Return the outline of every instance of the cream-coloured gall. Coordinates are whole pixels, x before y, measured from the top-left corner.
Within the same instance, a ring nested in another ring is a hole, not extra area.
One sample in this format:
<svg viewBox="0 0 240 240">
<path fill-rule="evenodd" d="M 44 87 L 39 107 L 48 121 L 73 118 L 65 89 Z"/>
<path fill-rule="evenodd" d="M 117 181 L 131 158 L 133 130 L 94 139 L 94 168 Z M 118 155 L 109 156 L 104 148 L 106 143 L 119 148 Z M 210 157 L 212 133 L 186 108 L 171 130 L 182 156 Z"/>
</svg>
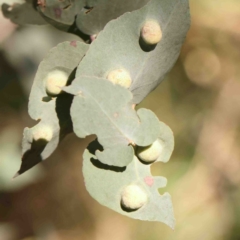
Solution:
<svg viewBox="0 0 240 240">
<path fill-rule="evenodd" d="M 53 136 L 53 132 L 51 127 L 47 126 L 40 126 L 42 127 L 38 127 L 32 130 L 32 136 L 34 141 L 43 140 L 47 142 L 51 141 L 51 140 Z"/>
<path fill-rule="evenodd" d="M 162 31 L 160 25 L 157 21 L 153 20 L 148 20 L 150 21 L 146 21 L 141 30 L 141 36 L 144 42 L 149 45 L 155 45 L 159 42 L 161 41 L 162 37 Z"/>
<path fill-rule="evenodd" d="M 113 70 L 108 73 L 107 78 L 109 80 L 113 83 L 116 84 L 118 84 L 126 88 L 129 88 L 131 86 L 132 80 L 130 74 L 124 69 L 115 69 L 117 70 Z"/>
<path fill-rule="evenodd" d="M 50 72 L 45 79 L 46 89 L 46 91 L 49 95 L 54 96 L 55 96 L 61 93 L 62 91 L 62 87 L 66 86 L 68 79 L 68 74 L 63 71 L 59 70 L 55 70 L 51 72 Z"/>
<path fill-rule="evenodd" d="M 121 203 L 124 208 L 131 210 L 136 210 L 140 208 L 145 205 L 148 199 L 147 193 L 139 186 L 134 184 L 131 184 L 124 188 L 124 189 L 121 194 Z"/>
<path fill-rule="evenodd" d="M 137 156 L 143 161 L 148 163 L 156 161 L 161 154 L 164 148 L 164 143 L 160 140 L 158 139 L 149 146 L 143 147 L 138 147 L 137 150 Z"/>
</svg>

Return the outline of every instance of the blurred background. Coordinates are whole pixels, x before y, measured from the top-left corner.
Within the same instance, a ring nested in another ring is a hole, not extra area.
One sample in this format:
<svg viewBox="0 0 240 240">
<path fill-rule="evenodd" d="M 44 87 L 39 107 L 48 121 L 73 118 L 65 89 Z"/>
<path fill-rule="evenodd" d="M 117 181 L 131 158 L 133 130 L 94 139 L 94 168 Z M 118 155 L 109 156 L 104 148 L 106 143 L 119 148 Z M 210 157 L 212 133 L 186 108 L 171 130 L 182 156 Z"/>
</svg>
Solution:
<svg viewBox="0 0 240 240">
<path fill-rule="evenodd" d="M 121 240 L 203 240 L 240 240 L 240 234 L 240 0 L 190 0 L 192 24 L 178 61 L 164 82 L 141 103 L 139 107 L 146 107 L 155 112 L 160 119 L 171 127 L 175 136 L 175 149 L 171 159 L 167 164 L 157 163 L 152 166 L 152 174 L 168 177 L 168 186 L 159 192 L 168 191 L 172 196 L 176 220 L 176 227 L 174 231 L 163 224 L 152 222 L 143 222 L 122 216 L 102 206 L 90 197 L 84 186 L 81 168 L 83 151 L 92 138 L 82 140 L 71 134 L 64 139 L 60 146 L 50 158 L 14 180 L 11 178 L 20 167 L 21 151 L 21 142 L 23 127 L 36 125 L 27 114 L 28 97 L 38 65 L 50 49 L 62 41 L 78 39 L 74 35 L 63 33 L 50 26 L 32 26 L 18 27 L 0 15 L 0 240 L 104 240 L 108 239 Z"/>
</svg>

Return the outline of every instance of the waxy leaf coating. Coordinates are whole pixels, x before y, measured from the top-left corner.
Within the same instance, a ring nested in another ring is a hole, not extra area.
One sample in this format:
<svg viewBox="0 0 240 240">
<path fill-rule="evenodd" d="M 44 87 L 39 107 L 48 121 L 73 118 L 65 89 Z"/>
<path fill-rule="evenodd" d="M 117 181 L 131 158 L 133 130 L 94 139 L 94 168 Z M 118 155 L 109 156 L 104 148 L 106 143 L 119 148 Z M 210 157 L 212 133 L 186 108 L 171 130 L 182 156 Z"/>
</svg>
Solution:
<svg viewBox="0 0 240 240">
<path fill-rule="evenodd" d="M 157 188 L 162 188 L 166 186 L 167 181 L 164 177 L 156 176 L 152 176 L 150 166 L 151 168 L 152 163 L 147 164 L 142 162 L 135 156 L 133 158 L 131 162 L 125 167 L 114 167 L 102 162 L 94 153 L 102 149 L 100 145 L 92 142 L 85 151 L 83 157 L 83 172 L 85 185 L 91 196 L 97 200 L 101 204 L 110 208 L 115 211 L 136 219 L 162 222 L 173 228 L 175 223 L 171 199 L 170 195 L 167 193 L 160 195 Z M 173 133 L 169 127 L 163 123 L 159 121 L 158 140 L 163 143 L 163 149 L 161 154 L 156 161 L 163 162 L 167 162 L 170 158 L 174 145 Z M 147 193 L 147 202 L 143 204 L 140 204 L 143 200 L 138 203 L 131 202 L 135 199 L 134 198 L 127 201 L 129 205 L 134 206 L 141 205 L 141 208 L 135 211 L 129 211 L 129 209 L 125 209 L 121 206 L 122 194 L 126 188 L 131 185 L 138 186 Z M 121 156 L 117 158 L 120 163 L 122 161 Z"/>
<path fill-rule="evenodd" d="M 96 134 L 99 142 L 105 150 L 109 149 L 107 153 L 102 154 L 101 156 L 112 154 L 115 156 L 119 153 L 121 146 L 126 154 L 131 157 L 127 162 L 131 162 L 133 154 L 129 154 L 130 150 L 128 145 L 132 145 L 147 146 L 157 139 L 159 128 L 158 118 L 156 117 L 154 113 L 146 109 L 139 109 L 137 112 L 133 109 L 131 104 L 132 96 L 131 92 L 121 86 L 114 84 L 106 79 L 102 79 L 93 77 L 82 77 L 74 80 L 73 85 L 63 88 L 65 91 L 75 95 L 71 108 L 71 115 L 73 123 L 73 128 L 78 137 L 84 138 L 85 137 L 92 134 Z M 118 166 L 122 165 L 120 160 Z"/>
<path fill-rule="evenodd" d="M 162 162 L 167 163 L 165 162 L 169 161 L 171 155 L 174 148 L 174 138 L 172 130 L 166 124 L 162 122 L 159 122 L 159 131 L 158 140 L 161 145 L 161 149 L 160 153 L 158 157 L 154 162 Z M 137 153 L 142 151 L 140 150 L 146 148 L 144 147 L 140 147 L 138 146 L 136 150 Z M 146 162 L 145 162 L 146 164 L 148 163 Z M 139 150 L 141 151 L 138 151 Z"/>
<path fill-rule="evenodd" d="M 106 78 L 107 73 L 112 70 L 120 68 L 126 69 L 131 74 L 132 82 L 130 89 L 133 94 L 133 98 L 132 102 L 136 104 L 142 101 L 150 91 L 156 88 L 173 66 L 179 55 L 181 47 L 189 27 L 190 21 L 188 0 L 151 0 L 148 4 L 140 9 L 130 13 L 126 13 L 118 18 L 109 22 L 93 42 L 88 52 L 83 60 L 80 64 L 77 70 L 76 76 L 93 76 Z M 141 38 L 141 28 L 147 20 L 154 20 L 158 22 L 162 31 L 162 38 L 160 42 L 150 48 L 142 43 Z"/>
<path fill-rule="evenodd" d="M 174 228 L 175 220 L 173 214 L 172 204 L 170 195 L 167 193 L 160 195 L 157 188 L 162 188 L 166 186 L 167 180 L 163 177 L 152 177 L 150 170 L 150 165 L 143 165 L 135 156 L 127 167 L 115 169 L 103 164 L 92 154 L 86 149 L 84 153 L 83 172 L 85 185 L 90 195 L 94 198 L 101 204 L 115 211 L 132 218 L 143 220 L 163 222 L 172 228 Z M 125 187 L 131 184 L 135 184 L 141 186 L 146 192 L 148 196 L 148 200 L 146 204 L 138 210 L 130 212 L 125 210 L 121 207 L 121 194 Z"/>
<path fill-rule="evenodd" d="M 138 9 L 142 7 L 151 0 L 96 0 L 91 2 L 89 1 L 88 5 L 89 9 L 87 9 L 84 11 L 80 11 L 77 16 L 76 21 L 77 26 L 80 30 L 86 34 L 91 35 L 97 34 L 101 31 L 102 31 L 106 24 L 113 19 L 115 19 L 119 17 L 123 14 L 127 12 L 131 12 Z"/>
<path fill-rule="evenodd" d="M 188 0 L 60 0 L 40 0 L 36 1 L 27 0 L 26 3 L 10 6 L 4 3 L 2 7 L 4 16 L 19 24 L 41 24 L 47 22 L 61 30 L 74 33 L 88 41 L 93 41 L 91 45 L 75 41 L 62 43 L 51 50 L 49 54 L 41 63 L 37 72 L 31 92 L 29 102 L 29 113 L 32 119 L 39 121 L 34 127 L 24 129 L 22 145 L 22 165 L 17 175 L 21 174 L 48 157 L 57 147 L 61 139 L 73 130 L 79 138 L 94 134 L 98 137 L 86 149 L 83 156 L 83 173 L 86 187 L 92 197 L 102 204 L 117 212 L 136 219 L 162 222 L 173 228 L 175 223 L 171 199 L 169 193 L 159 194 L 158 189 L 166 186 L 167 180 L 163 177 L 151 175 L 150 167 L 153 162 L 168 162 L 174 147 L 174 140 L 172 132 L 168 126 L 158 120 L 154 113 L 146 109 L 134 110 L 135 105 L 141 102 L 164 78 L 176 61 L 190 24 L 189 5 Z"/>
<path fill-rule="evenodd" d="M 55 48 L 51 49 L 49 55 L 40 63 L 32 88 L 29 100 L 29 114 L 33 120 L 41 120 L 38 124 L 32 128 L 25 128 L 24 131 L 22 145 L 22 163 L 21 168 L 18 173 L 20 174 L 26 171 L 38 163 L 50 156 L 50 155 L 57 147 L 60 141 L 64 136 L 72 131 L 72 124 L 69 111 L 72 101 L 72 96 L 65 93 L 55 97 L 49 96 L 46 91 L 46 77 L 50 72 L 58 70 L 64 71 L 69 77 L 70 82 L 74 76 L 74 70 L 85 54 L 88 48 L 87 44 L 80 42 L 74 41 L 72 42 L 65 42 L 58 45 Z M 49 142 L 44 139 L 39 139 L 39 141 L 34 141 L 34 134 L 43 134 L 36 131 L 41 131 L 46 128 L 52 131 L 52 136 Z"/>
<path fill-rule="evenodd" d="M 8 18 L 9 19 L 14 23 L 21 25 L 32 24 L 41 25 L 46 24 L 46 22 L 41 16 L 34 8 L 34 4 L 32 0 L 30 0 L 21 4 L 19 3 L 15 3 L 11 5 L 7 4 L 6 3 L 2 4 L 2 10 L 4 17 Z"/>
<path fill-rule="evenodd" d="M 75 17 L 81 10 L 84 6 L 86 1 L 84 0 L 61 0 L 63 1 L 55 0 L 42 0 L 42 4 L 38 4 L 38 10 L 44 15 L 48 18 L 65 25 L 70 26 L 74 23 L 75 19 Z"/>
</svg>

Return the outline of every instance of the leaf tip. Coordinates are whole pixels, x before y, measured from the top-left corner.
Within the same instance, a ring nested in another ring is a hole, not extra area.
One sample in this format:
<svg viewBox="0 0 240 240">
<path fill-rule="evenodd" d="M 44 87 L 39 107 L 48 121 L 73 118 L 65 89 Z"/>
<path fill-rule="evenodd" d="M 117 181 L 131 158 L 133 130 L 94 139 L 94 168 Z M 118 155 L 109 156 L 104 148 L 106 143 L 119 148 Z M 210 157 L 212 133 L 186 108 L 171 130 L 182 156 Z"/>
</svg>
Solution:
<svg viewBox="0 0 240 240">
<path fill-rule="evenodd" d="M 13 180 L 19 176 L 21 174 L 18 172 L 12 177 L 12 181 Z"/>
</svg>

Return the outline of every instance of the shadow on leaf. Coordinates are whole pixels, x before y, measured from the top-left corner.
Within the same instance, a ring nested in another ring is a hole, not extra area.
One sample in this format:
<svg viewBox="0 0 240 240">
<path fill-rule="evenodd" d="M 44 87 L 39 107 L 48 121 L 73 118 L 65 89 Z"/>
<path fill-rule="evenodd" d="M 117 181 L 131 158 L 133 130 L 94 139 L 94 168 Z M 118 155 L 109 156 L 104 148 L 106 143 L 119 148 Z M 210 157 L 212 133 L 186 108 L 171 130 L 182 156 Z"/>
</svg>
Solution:
<svg viewBox="0 0 240 240">
<path fill-rule="evenodd" d="M 74 96 L 66 93 L 61 93 L 56 99 L 56 105 L 55 109 L 59 123 L 60 130 L 58 134 L 59 134 L 59 142 L 68 134 L 72 132 L 73 130 L 73 126 L 70 114 L 70 108 L 72 103 L 73 97 Z M 54 148 L 53 146 L 51 150 L 52 153 L 55 149 L 55 145 L 52 141 L 48 142 L 47 142 L 42 139 L 37 141 L 33 141 L 30 149 L 28 150 L 23 154 L 21 167 L 17 174 L 14 176 L 16 177 L 21 174 L 33 167 L 39 163 L 44 160 L 41 155 L 45 149 L 46 145 L 50 145 L 53 143 Z M 68 84 L 71 84 L 75 76 L 76 69 L 74 69 L 74 71 L 70 74 L 68 82 Z"/>
<path fill-rule="evenodd" d="M 17 173 L 14 177 L 16 177 L 26 171 L 33 167 L 43 160 L 41 156 L 41 154 L 45 148 L 47 144 L 48 143 L 44 140 L 41 139 L 37 141 L 33 141 L 30 149 L 25 152 L 22 157 L 22 162 L 20 170 Z"/>
<path fill-rule="evenodd" d="M 124 167 L 120 167 L 112 166 L 105 164 L 104 164 L 97 159 L 91 158 L 90 160 L 92 164 L 96 167 L 101 169 L 108 170 L 116 172 L 124 172 L 126 170 L 126 166 Z"/>
</svg>

